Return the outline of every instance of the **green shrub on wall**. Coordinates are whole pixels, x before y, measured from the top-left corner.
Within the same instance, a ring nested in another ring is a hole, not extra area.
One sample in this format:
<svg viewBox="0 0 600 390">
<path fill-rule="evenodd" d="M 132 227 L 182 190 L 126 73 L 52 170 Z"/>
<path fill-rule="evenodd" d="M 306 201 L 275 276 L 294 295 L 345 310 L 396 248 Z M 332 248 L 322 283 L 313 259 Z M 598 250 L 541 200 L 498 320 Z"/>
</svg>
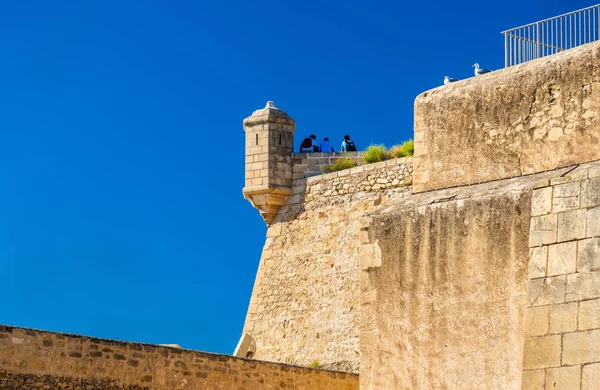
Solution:
<svg viewBox="0 0 600 390">
<path fill-rule="evenodd" d="M 322 166 L 322 172 L 325 173 L 333 172 L 355 167 L 359 164 L 356 160 L 346 157 L 342 157 L 329 166 Z"/>
<path fill-rule="evenodd" d="M 411 139 L 401 144 L 393 146 L 389 151 L 383 144 L 374 144 L 369 146 L 362 154 L 363 160 L 367 163 L 374 163 L 387 160 L 387 159 L 394 158 L 409 157 L 414 155 L 414 141 Z M 329 166 L 322 166 L 322 172 L 325 173 L 334 172 L 354 167 L 358 165 L 358 162 L 354 159 L 346 157 L 342 157 Z"/>
<path fill-rule="evenodd" d="M 373 163 L 383 161 L 387 159 L 387 152 L 386 147 L 382 144 L 377 145 L 370 145 L 367 149 L 362 156 L 366 163 Z"/>
<path fill-rule="evenodd" d="M 407 141 L 400 145 L 396 145 L 391 148 L 389 152 L 389 157 L 392 158 L 397 158 L 413 156 L 414 154 L 414 142 L 412 139 Z"/>
</svg>

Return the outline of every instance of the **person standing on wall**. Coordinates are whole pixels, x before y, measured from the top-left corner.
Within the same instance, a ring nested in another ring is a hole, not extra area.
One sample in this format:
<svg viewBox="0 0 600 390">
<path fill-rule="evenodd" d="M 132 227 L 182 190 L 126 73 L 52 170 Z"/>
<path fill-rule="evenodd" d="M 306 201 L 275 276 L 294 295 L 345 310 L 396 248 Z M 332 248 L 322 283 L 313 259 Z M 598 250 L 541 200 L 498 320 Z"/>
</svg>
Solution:
<svg viewBox="0 0 600 390">
<path fill-rule="evenodd" d="M 345 135 L 344 137 L 344 141 L 342 143 L 341 148 L 341 152 L 346 152 L 357 151 L 357 149 L 353 141 L 350 140 L 350 136 L 349 135 Z"/>
<path fill-rule="evenodd" d="M 318 152 L 319 148 L 316 140 L 316 136 L 312 133 L 311 135 L 303 140 L 301 144 L 299 152 Z"/>
<path fill-rule="evenodd" d="M 321 143 L 320 142 L 319 148 L 321 152 L 334 152 L 334 149 L 329 140 L 326 136 Z"/>
</svg>

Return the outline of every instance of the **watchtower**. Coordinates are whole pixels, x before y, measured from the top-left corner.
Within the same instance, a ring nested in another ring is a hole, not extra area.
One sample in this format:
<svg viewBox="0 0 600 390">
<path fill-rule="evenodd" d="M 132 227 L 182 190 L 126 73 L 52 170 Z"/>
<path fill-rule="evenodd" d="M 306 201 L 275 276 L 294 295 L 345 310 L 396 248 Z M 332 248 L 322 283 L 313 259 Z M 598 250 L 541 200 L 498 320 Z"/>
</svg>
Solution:
<svg viewBox="0 0 600 390">
<path fill-rule="evenodd" d="M 246 139 L 245 185 L 243 192 L 245 199 L 249 200 L 253 206 L 259 210 L 261 215 L 267 224 L 270 224 L 280 208 L 291 193 L 292 185 L 292 166 L 293 138 L 295 130 L 295 121 L 283 111 L 275 107 L 273 101 L 268 101 L 265 108 L 254 111 L 252 115 L 243 121 Z"/>
</svg>

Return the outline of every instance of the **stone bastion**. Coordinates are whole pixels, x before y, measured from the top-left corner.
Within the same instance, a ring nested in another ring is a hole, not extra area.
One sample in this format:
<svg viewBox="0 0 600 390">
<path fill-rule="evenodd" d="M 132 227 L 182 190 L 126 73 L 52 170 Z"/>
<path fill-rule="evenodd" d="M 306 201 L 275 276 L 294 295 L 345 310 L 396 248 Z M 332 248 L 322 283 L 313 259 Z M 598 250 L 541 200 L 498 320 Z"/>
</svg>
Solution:
<svg viewBox="0 0 600 390">
<path fill-rule="evenodd" d="M 243 331 L 256 341 L 256 358 L 307 365 L 312 362 L 360 374 L 360 386 L 369 389 L 462 388 L 485 389 L 529 388 L 600 389 L 600 179 L 600 43 L 593 43 L 565 52 L 425 92 L 415 99 L 415 158 L 392 160 L 319 176 L 319 165 L 334 157 L 324 154 L 291 156 L 288 169 L 269 171 L 272 176 L 291 171 L 286 195 L 270 212 L 268 230 Z M 277 154 L 277 142 L 267 151 Z M 259 112 L 268 123 L 269 113 Z"/>
</svg>

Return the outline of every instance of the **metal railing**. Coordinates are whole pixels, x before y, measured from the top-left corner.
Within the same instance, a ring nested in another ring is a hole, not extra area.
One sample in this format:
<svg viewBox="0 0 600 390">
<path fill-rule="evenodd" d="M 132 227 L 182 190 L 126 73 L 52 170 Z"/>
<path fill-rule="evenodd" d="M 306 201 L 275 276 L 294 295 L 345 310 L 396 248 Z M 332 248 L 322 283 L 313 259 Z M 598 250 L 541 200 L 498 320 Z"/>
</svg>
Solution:
<svg viewBox="0 0 600 390">
<path fill-rule="evenodd" d="M 599 39 L 599 22 L 600 4 L 582 9 L 501 32 L 505 37 L 505 68 L 573 48 Z"/>
</svg>

